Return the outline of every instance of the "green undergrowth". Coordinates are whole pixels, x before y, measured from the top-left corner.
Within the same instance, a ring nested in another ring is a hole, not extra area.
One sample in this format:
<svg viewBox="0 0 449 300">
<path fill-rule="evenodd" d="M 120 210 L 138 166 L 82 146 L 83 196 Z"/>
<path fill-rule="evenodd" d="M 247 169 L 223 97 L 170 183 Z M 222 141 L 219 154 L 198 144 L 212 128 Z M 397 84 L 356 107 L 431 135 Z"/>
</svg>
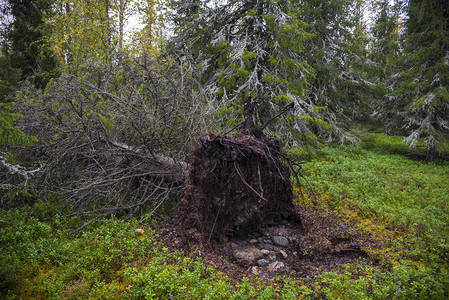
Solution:
<svg viewBox="0 0 449 300">
<path fill-rule="evenodd" d="M 321 148 L 305 165 L 303 169 L 303 174 L 312 188 L 312 192 L 324 195 L 327 204 L 333 210 L 343 212 L 349 208 L 361 216 L 381 224 L 403 230 L 428 242 L 430 246 L 448 249 L 449 235 L 449 162 L 442 162 L 425 164 L 398 154 L 379 154 L 371 144 L 371 150 L 364 149 L 364 145 L 359 147 L 351 146 Z"/>
<path fill-rule="evenodd" d="M 301 182 L 302 196 L 297 202 L 309 210 L 327 210 L 343 221 L 365 233 L 373 243 L 363 247 L 370 259 L 337 267 L 334 271 L 307 278 L 284 277 L 271 280 L 230 276 L 219 271 L 214 262 L 199 258 L 191 252 L 184 253 L 167 248 L 148 215 L 144 220 L 105 220 L 85 227 L 82 233 L 69 234 L 86 221 L 76 217 L 60 218 L 45 201 L 29 207 L 0 211 L 0 298 L 13 299 L 401 299 L 449 299 L 448 249 L 449 225 L 449 163 L 442 162 L 426 164 L 409 158 L 399 139 L 378 135 L 367 135 L 360 146 L 324 147 L 307 156 L 302 171 L 308 182 Z M 138 228 L 145 229 L 143 235 L 134 232 Z M 301 150 L 292 151 L 299 155 Z"/>
<path fill-rule="evenodd" d="M 423 138 L 418 139 L 416 143 L 413 147 L 405 143 L 405 138 L 402 136 L 391 136 L 380 133 L 366 133 L 362 135 L 362 148 L 381 154 L 398 154 L 416 160 L 425 160 L 427 155 L 425 142 Z M 438 145 L 437 148 L 440 158 L 449 158 L 449 140 L 443 138 Z"/>
<path fill-rule="evenodd" d="M 104 220 L 97 226 L 91 226 L 78 236 L 68 236 L 74 225 L 80 226 L 78 218 L 62 219 L 56 216 L 50 220 L 40 218 L 39 208 L 33 207 L 0 212 L 0 283 L 0 298 L 13 299 L 255 299 L 271 299 L 275 298 L 296 299 L 301 293 L 310 292 L 308 288 L 287 278 L 268 283 L 254 278 L 242 278 L 237 282 L 223 274 L 212 263 L 164 247 L 158 234 L 149 226 L 143 227 L 136 221 Z M 144 229 L 144 235 L 135 232 L 136 228 Z"/>
<path fill-rule="evenodd" d="M 333 272 L 324 274 L 322 282 L 331 282 L 326 294 L 329 298 L 374 299 L 394 298 L 403 299 L 445 299 L 449 297 L 449 276 L 448 272 L 449 246 L 449 162 L 441 160 L 434 163 L 424 163 L 409 157 L 425 157 L 425 149 L 417 150 L 410 149 L 402 143 L 403 138 L 377 134 L 365 134 L 361 146 L 324 147 L 305 157 L 302 173 L 306 179 L 303 184 L 303 196 L 299 201 L 302 205 L 311 209 L 318 207 L 333 212 L 339 217 L 368 235 L 383 246 L 363 249 L 383 268 L 365 268 L 360 277 L 355 275 L 360 271 Z M 348 296 L 348 289 L 353 293 L 361 292 L 357 295 Z"/>
</svg>

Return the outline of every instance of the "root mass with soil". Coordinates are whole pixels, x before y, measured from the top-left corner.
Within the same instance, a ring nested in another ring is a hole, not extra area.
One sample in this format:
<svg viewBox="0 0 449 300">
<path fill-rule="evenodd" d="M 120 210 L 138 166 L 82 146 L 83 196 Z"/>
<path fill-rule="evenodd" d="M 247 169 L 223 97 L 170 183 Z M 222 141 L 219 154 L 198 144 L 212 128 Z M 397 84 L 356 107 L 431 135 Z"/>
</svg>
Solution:
<svg viewBox="0 0 449 300">
<path fill-rule="evenodd" d="M 294 206 L 292 201 L 291 164 L 287 163 L 278 141 L 267 136 L 263 133 L 261 127 L 255 125 L 249 117 L 242 125 L 237 134 L 230 136 L 208 133 L 200 139 L 200 145 L 192 151 L 190 159 L 188 179 L 184 190 L 183 209 L 183 224 L 185 231 L 190 239 L 194 239 L 202 243 L 209 243 L 226 239 L 226 237 L 246 235 L 267 225 L 278 223 L 282 219 L 290 219 L 298 221 Z"/>
</svg>

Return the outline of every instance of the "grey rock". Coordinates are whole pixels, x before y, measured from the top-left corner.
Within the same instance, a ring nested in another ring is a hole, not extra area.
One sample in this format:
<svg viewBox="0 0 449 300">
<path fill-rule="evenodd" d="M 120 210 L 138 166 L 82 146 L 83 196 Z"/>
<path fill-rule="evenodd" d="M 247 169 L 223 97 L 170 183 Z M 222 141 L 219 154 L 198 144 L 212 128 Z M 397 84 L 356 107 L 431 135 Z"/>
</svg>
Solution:
<svg viewBox="0 0 449 300">
<path fill-rule="evenodd" d="M 265 259 L 260 259 L 257 261 L 257 265 L 261 267 L 267 266 L 269 263 L 269 261 Z"/>
<path fill-rule="evenodd" d="M 255 248 L 248 248 L 250 249 L 241 250 L 237 250 L 233 251 L 233 256 L 237 263 L 243 266 L 247 266 L 249 264 L 253 263 L 258 260 L 262 258 L 264 256 L 262 252 L 259 249 Z"/>
<path fill-rule="evenodd" d="M 255 259 L 259 259 L 263 257 L 264 255 L 261 250 L 260 250 L 256 248 L 251 248 L 249 249 L 250 253 L 251 253 L 257 258 Z"/>
<path fill-rule="evenodd" d="M 242 250 L 236 250 L 233 252 L 233 256 L 235 260 L 236 260 L 238 264 L 245 266 L 255 261 L 255 260 L 254 256 L 250 253 Z"/>
<path fill-rule="evenodd" d="M 275 250 L 276 248 L 274 245 L 270 244 L 265 244 L 262 246 L 266 249 L 271 250 Z"/>
<path fill-rule="evenodd" d="M 275 272 L 283 270 L 285 267 L 284 263 L 277 261 L 276 261 L 269 264 L 268 269 L 268 271 L 273 272 Z"/>
<path fill-rule="evenodd" d="M 267 255 L 271 252 L 270 251 L 266 249 L 263 249 L 261 250 L 262 254 Z"/>
<path fill-rule="evenodd" d="M 272 239 L 273 243 L 278 246 L 285 247 L 287 247 L 289 243 L 287 238 L 286 238 L 282 236 L 273 236 Z"/>
</svg>

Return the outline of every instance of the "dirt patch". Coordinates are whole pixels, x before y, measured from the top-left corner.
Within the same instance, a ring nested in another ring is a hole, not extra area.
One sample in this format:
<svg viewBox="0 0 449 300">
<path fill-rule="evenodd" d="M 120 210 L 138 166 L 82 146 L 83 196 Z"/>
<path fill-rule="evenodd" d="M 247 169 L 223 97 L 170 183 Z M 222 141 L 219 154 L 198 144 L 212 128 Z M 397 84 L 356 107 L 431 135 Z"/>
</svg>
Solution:
<svg viewBox="0 0 449 300">
<path fill-rule="evenodd" d="M 174 216 L 168 221 L 159 223 L 160 232 L 165 245 L 183 251 L 187 256 L 203 258 L 207 264 L 217 267 L 221 271 L 227 274 L 232 280 L 239 282 L 244 277 L 256 277 L 261 279 L 272 280 L 279 276 L 302 277 L 312 276 L 337 269 L 341 264 L 356 264 L 362 261 L 366 261 L 375 264 L 375 260 L 370 257 L 363 249 L 371 249 L 384 247 L 366 232 L 361 232 L 354 227 L 340 222 L 336 215 L 317 209 L 311 210 L 299 209 L 298 214 L 303 224 L 283 220 L 276 224 L 267 225 L 247 235 L 236 236 L 223 236 L 221 240 L 207 245 L 202 244 L 185 238 L 179 216 Z M 274 241 L 274 237 L 283 237 L 288 241 L 287 245 L 281 246 Z"/>
<path fill-rule="evenodd" d="M 232 239 L 215 245 L 214 251 L 244 269 L 260 276 L 271 278 L 286 274 L 301 277 L 311 276 L 333 270 L 339 265 L 353 262 L 368 258 L 367 254 L 362 250 L 364 241 L 359 232 L 348 226 L 327 221 L 330 216 L 322 216 L 308 212 L 308 214 L 313 214 L 314 222 L 305 227 L 285 221 L 279 224 L 266 227 L 244 238 Z M 244 253 L 249 253 L 250 258 L 241 259 L 238 255 Z M 277 238 L 283 238 L 288 243 L 280 244 Z M 252 255 L 260 252 L 263 256 Z"/>
</svg>

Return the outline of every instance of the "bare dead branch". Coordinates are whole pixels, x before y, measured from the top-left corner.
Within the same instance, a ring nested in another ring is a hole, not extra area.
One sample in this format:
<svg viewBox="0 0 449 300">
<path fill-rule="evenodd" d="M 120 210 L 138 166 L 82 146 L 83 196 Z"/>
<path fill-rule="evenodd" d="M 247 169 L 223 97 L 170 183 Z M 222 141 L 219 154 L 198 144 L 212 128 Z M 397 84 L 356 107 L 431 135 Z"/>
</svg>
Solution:
<svg viewBox="0 0 449 300">
<path fill-rule="evenodd" d="M 250 185 L 247 183 L 243 177 L 243 176 L 237 165 L 234 162 L 234 167 L 237 172 L 237 173 L 244 184 L 260 198 L 261 200 L 268 201 L 267 199 L 266 199 L 260 194 Z"/>
<path fill-rule="evenodd" d="M 68 216 L 126 214 L 131 215 L 148 210 L 153 213 L 168 199 L 179 193 L 187 175 L 188 166 L 186 162 L 190 148 L 195 144 L 195 138 L 213 126 L 213 109 L 197 86 L 194 68 L 168 62 L 164 69 L 159 69 L 137 59 L 130 65 L 123 64 L 112 70 L 92 66 L 85 77 L 63 76 L 54 83 L 45 95 L 37 92 L 29 97 L 30 102 L 43 103 L 37 106 L 22 100 L 17 102 L 24 117 L 21 125 L 25 131 L 38 137 L 40 141 L 28 151 L 38 151 L 42 161 L 46 162 L 39 171 L 39 176 L 33 176 L 33 182 L 40 186 L 39 191 L 44 198 L 50 193 L 62 195 L 61 210 L 70 209 Z M 24 178 L 38 171 L 19 168 L 0 158 L 0 165 Z M 120 85 L 116 85 L 115 80 L 120 80 Z"/>
</svg>

